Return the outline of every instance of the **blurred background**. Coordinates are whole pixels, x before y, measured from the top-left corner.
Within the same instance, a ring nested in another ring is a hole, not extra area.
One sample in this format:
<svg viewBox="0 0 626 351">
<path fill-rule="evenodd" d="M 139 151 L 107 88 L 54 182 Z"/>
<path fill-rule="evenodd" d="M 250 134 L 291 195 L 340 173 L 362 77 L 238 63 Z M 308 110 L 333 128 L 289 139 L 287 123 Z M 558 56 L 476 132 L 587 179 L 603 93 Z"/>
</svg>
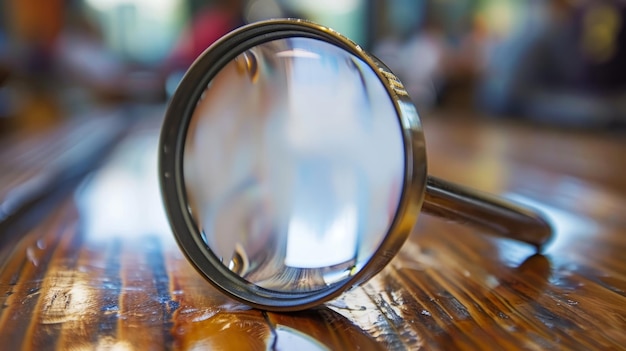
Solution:
<svg viewBox="0 0 626 351">
<path fill-rule="evenodd" d="M 455 111 L 467 118 L 483 117 L 515 119 L 567 128 L 610 129 L 624 126 L 626 118 L 626 2 L 619 0 L 453 0 L 158 0 L 2 0 L 0 12 L 0 135 L 12 130 L 45 128 L 79 111 L 88 111 L 95 106 L 130 102 L 165 103 L 190 62 L 216 39 L 230 30 L 249 22 L 276 17 L 294 17 L 305 18 L 333 28 L 351 38 L 383 60 L 404 82 L 422 114 Z"/>
</svg>

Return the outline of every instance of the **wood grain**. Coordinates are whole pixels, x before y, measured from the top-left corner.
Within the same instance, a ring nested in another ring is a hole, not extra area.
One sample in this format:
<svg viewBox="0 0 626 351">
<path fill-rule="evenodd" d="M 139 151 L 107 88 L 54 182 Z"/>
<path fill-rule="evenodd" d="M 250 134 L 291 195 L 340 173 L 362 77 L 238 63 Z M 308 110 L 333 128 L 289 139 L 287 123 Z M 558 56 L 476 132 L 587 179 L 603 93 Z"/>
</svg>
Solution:
<svg viewBox="0 0 626 351">
<path fill-rule="evenodd" d="M 122 142 L 116 156 L 73 196 L 66 199 L 12 247 L 2 249 L 6 256 L 0 269 L 0 344 L 4 350 L 88 349 L 147 350 L 176 349 L 253 350 L 328 349 L 455 350 L 516 349 L 539 350 L 605 350 L 626 348 L 626 215 L 625 141 L 618 135 L 563 131 L 444 115 L 425 120 L 430 174 L 538 207 L 552 222 L 558 235 L 542 254 L 530 246 L 488 236 L 482 231 L 422 215 L 409 240 L 391 263 L 372 280 L 322 307 L 299 313 L 280 314 L 254 310 L 227 298 L 210 286 L 187 262 L 175 244 L 160 209 L 156 179 L 151 179 L 158 120 Z M 120 164 L 130 163 L 142 169 L 130 175 Z"/>
</svg>

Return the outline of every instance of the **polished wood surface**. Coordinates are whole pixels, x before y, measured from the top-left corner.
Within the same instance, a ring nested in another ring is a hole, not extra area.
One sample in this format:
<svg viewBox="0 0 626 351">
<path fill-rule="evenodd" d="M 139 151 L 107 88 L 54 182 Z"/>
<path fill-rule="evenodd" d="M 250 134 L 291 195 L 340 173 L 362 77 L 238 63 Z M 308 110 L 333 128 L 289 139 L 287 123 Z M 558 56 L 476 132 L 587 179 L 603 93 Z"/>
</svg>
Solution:
<svg viewBox="0 0 626 351">
<path fill-rule="evenodd" d="M 209 285 L 186 261 L 174 241 L 162 211 L 157 185 L 155 152 L 159 119 L 141 123 L 113 152 L 108 162 L 28 229 L 0 250 L 0 349 L 13 350 L 69 349 L 74 350 L 107 349 L 124 350 L 197 349 L 230 350 L 465 349 L 598 350 L 626 348 L 626 189 L 625 138 L 617 134 L 597 134 L 532 127 L 521 124 L 479 120 L 449 113 L 425 119 L 430 174 L 531 205 L 544 212 L 556 230 L 556 238 L 539 254 L 532 246 L 490 236 L 482 231 L 424 215 L 396 258 L 374 279 L 319 308 L 297 313 L 266 313 L 228 299 Z"/>
</svg>

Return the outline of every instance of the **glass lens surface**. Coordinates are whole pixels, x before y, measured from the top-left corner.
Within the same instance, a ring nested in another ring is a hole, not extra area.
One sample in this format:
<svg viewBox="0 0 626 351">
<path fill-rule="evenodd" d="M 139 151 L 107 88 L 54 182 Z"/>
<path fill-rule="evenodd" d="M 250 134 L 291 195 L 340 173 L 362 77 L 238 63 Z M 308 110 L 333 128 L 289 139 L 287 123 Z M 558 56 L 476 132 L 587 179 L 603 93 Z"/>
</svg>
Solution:
<svg viewBox="0 0 626 351">
<path fill-rule="evenodd" d="M 231 271 L 250 282 L 267 289 L 284 292 L 310 292 L 341 282 L 360 271 L 370 259 L 388 232 L 400 200 L 404 177 L 404 151 L 401 125 L 392 101 L 383 84 L 369 65 L 351 53 L 324 41 L 308 38 L 287 38 L 267 42 L 249 49 L 227 64 L 210 82 L 196 106 L 190 122 L 185 143 L 183 172 L 189 211 L 205 244 Z"/>
</svg>

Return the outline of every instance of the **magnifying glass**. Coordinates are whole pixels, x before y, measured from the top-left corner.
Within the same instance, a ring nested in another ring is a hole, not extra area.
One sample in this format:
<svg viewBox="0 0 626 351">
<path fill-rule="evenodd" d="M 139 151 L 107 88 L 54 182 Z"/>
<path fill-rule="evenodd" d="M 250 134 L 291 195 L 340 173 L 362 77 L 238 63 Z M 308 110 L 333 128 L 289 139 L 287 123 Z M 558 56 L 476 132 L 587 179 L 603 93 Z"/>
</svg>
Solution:
<svg viewBox="0 0 626 351">
<path fill-rule="evenodd" d="M 185 75 L 171 100 L 162 129 L 159 154 L 159 174 L 164 204 L 177 242 L 191 263 L 216 287 L 231 297 L 257 308 L 276 311 L 295 311 L 318 305 L 371 278 L 391 260 L 411 232 L 421 211 L 456 221 L 485 227 L 495 234 L 529 243 L 539 248 L 551 238 L 551 228 L 536 211 L 427 175 L 424 135 L 417 111 L 400 81 L 386 66 L 353 42 L 330 29 L 302 20 L 281 19 L 255 23 L 233 31 L 214 44 L 198 58 Z"/>
</svg>

